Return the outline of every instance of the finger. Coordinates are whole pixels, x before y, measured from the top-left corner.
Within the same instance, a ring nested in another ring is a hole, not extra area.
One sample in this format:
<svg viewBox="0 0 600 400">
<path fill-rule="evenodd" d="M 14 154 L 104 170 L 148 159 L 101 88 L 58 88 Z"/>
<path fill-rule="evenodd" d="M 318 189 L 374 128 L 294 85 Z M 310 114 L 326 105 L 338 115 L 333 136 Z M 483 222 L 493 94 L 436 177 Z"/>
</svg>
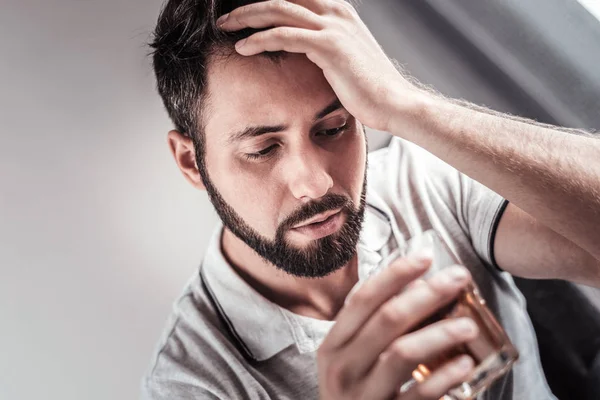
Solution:
<svg viewBox="0 0 600 400">
<path fill-rule="evenodd" d="M 357 14 L 357 12 L 353 5 L 348 0 L 288 0 L 288 1 L 299 4 L 319 15 L 335 15 L 343 17 Z"/>
<path fill-rule="evenodd" d="M 452 389 L 467 381 L 473 369 L 474 365 L 473 359 L 469 356 L 463 355 L 456 358 L 448 362 L 438 369 L 433 372 L 426 380 L 415 385 L 406 393 L 397 397 L 397 400 L 436 400 L 441 398 Z"/>
<path fill-rule="evenodd" d="M 406 290 L 416 287 L 422 286 L 427 284 L 425 280 L 423 279 L 416 279 L 405 287 L 405 291 Z"/>
<path fill-rule="evenodd" d="M 235 31 L 247 28 L 261 28 L 285 26 L 316 30 L 322 29 L 324 25 L 323 19 L 318 15 L 301 5 L 288 1 L 273 1 L 268 1 L 260 2 L 237 8 L 230 13 L 223 16 L 217 20 L 217 24 L 222 29 L 226 31 Z"/>
<path fill-rule="evenodd" d="M 322 48 L 323 42 L 318 31 L 307 30 L 299 28 L 279 27 L 253 34 L 247 38 L 236 43 L 236 51 L 241 55 L 246 56 L 250 56 L 266 52 L 272 52 L 283 51 L 291 53 L 303 53 L 309 55 Z"/>
<path fill-rule="evenodd" d="M 359 377 L 366 373 L 377 360 L 377 358 L 395 339 L 404 334 L 456 298 L 460 292 L 470 281 L 470 275 L 464 267 L 454 266 L 441 271 L 426 281 L 426 284 L 416 285 L 395 297 L 380 307 L 364 325 L 363 329 L 358 333 L 345 348 L 343 354 L 340 355 L 348 365 L 353 365 L 353 377 Z"/>
<path fill-rule="evenodd" d="M 410 379 L 412 371 L 420 364 L 431 366 L 437 364 L 442 355 L 475 338 L 479 332 L 475 322 L 468 318 L 443 320 L 419 330 L 396 339 L 379 357 L 377 362 L 365 379 L 366 384 L 365 391 L 370 397 L 377 398 L 388 397 L 398 389 L 400 385 Z"/>
<path fill-rule="evenodd" d="M 339 348 L 346 344 L 381 305 L 400 292 L 406 285 L 422 275 L 431 264 L 431 257 L 418 257 L 397 259 L 381 272 L 367 280 L 352 296 L 336 316 L 336 322 L 323 342 L 321 348 L 326 351 Z"/>
<path fill-rule="evenodd" d="M 329 14 L 340 13 L 342 7 L 346 10 L 354 10 L 353 6 L 349 2 L 345 0 L 286 0 L 293 3 L 298 4 L 310 10 L 316 14 L 321 15 Z"/>
</svg>

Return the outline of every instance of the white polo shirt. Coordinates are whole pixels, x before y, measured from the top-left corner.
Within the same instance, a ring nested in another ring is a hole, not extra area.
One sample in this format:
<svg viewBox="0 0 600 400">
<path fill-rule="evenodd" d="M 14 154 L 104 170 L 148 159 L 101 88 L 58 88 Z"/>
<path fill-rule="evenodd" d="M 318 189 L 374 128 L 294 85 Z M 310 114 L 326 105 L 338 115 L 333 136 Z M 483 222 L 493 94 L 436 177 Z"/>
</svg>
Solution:
<svg viewBox="0 0 600 400">
<path fill-rule="evenodd" d="M 219 250 L 222 228 L 220 224 L 216 229 L 198 273 L 193 277 L 176 303 L 150 368 L 142 383 L 142 399 L 318 399 L 318 384 L 316 364 L 316 350 L 335 321 L 325 321 L 295 314 L 267 300 L 237 275 Z M 496 226 L 507 203 L 502 197 L 443 162 L 418 146 L 395 137 L 388 147 L 369 154 L 369 162 L 365 218 L 357 249 L 360 281 L 391 252 L 405 245 L 412 236 L 429 229 L 438 231 L 470 271 L 489 307 L 496 316 L 519 351 L 520 357 L 511 372 L 495 383 L 493 387 L 478 398 L 482 400 L 555 399 L 548 386 L 540 363 L 535 333 L 526 311 L 525 302 L 509 274 L 498 269 L 493 258 L 493 243 Z"/>
</svg>

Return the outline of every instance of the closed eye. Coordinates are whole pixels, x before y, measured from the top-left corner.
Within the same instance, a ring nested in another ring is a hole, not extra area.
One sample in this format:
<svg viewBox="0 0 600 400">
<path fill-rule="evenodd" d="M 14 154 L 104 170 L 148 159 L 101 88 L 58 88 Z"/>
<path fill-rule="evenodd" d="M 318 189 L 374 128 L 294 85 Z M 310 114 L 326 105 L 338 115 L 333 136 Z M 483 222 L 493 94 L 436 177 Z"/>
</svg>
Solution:
<svg viewBox="0 0 600 400">
<path fill-rule="evenodd" d="M 316 136 L 320 136 L 333 137 L 338 135 L 345 131 L 348 127 L 347 123 L 342 126 L 336 128 L 325 130 L 324 130 L 317 132 Z"/>
<path fill-rule="evenodd" d="M 266 147 L 266 148 L 254 153 L 247 153 L 243 155 L 250 160 L 255 160 L 264 159 L 270 156 L 279 145 L 274 143 L 273 145 Z M 318 131 L 315 136 L 319 136 L 323 137 L 332 138 L 337 137 L 349 128 L 349 124 L 345 122 L 345 124 L 339 127 L 334 128 L 325 130 Z"/>
<path fill-rule="evenodd" d="M 266 148 L 255 153 L 247 153 L 246 152 L 245 157 L 251 160 L 257 160 L 255 159 L 265 158 L 271 154 L 274 149 L 279 146 L 276 144 L 274 144 Z"/>
</svg>

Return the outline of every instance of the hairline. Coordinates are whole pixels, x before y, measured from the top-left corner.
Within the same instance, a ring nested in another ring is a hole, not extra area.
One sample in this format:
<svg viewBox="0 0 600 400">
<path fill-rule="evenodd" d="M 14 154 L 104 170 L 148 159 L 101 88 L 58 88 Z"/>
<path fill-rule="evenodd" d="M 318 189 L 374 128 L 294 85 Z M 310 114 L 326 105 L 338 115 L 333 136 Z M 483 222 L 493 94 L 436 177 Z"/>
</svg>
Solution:
<svg viewBox="0 0 600 400">
<path fill-rule="evenodd" d="M 203 93 L 195 100 L 193 110 L 193 126 L 191 127 L 194 132 L 181 132 L 189 136 L 196 136 L 197 141 L 205 139 L 205 133 L 207 122 L 206 116 L 210 114 L 212 93 L 210 91 L 209 78 L 213 65 L 218 62 L 227 62 L 237 54 L 234 48 L 227 46 L 215 44 L 207 53 L 205 68 L 205 84 Z M 289 53 L 283 52 L 271 53 L 265 52 L 250 57 L 263 57 L 276 64 L 278 64 L 280 57 L 286 57 Z"/>
</svg>

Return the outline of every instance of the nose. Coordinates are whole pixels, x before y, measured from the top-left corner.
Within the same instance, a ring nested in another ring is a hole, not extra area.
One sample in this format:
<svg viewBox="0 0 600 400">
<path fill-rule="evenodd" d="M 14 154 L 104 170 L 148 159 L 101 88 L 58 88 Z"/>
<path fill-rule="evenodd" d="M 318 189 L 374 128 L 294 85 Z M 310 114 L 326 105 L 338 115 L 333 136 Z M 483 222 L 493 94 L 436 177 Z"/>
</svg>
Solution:
<svg viewBox="0 0 600 400">
<path fill-rule="evenodd" d="M 296 198 L 305 202 L 323 197 L 333 187 L 333 180 L 327 170 L 328 161 L 326 155 L 320 155 L 318 151 L 312 150 L 302 152 L 293 156 L 293 158 L 286 167 L 288 171 L 287 175 L 291 192 Z"/>
</svg>

